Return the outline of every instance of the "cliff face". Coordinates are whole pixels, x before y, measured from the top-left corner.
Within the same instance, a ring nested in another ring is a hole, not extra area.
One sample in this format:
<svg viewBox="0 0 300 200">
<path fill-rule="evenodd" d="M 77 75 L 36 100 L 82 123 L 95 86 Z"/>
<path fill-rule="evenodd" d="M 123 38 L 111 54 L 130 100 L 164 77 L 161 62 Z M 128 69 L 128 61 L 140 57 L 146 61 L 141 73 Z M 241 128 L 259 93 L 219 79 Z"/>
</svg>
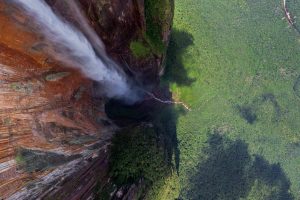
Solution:
<svg viewBox="0 0 300 200">
<path fill-rule="evenodd" d="M 115 0 L 80 0 L 80 1 L 90 20 L 93 27 L 98 33 L 105 44 L 108 52 L 111 57 L 122 65 L 127 71 L 131 71 L 139 82 L 145 85 L 155 85 L 159 80 L 158 74 L 162 74 L 165 55 L 170 35 L 173 16 L 173 0 Z"/>
<path fill-rule="evenodd" d="M 51 198 L 56 199 L 86 199 L 93 195 L 93 188 L 100 179 L 104 181 L 109 178 L 107 174 L 108 147 L 111 136 L 116 128 L 114 124 L 108 119 L 104 111 L 104 99 L 94 96 L 93 82 L 82 75 L 77 71 L 67 67 L 51 58 L 47 53 L 47 43 L 42 36 L 38 34 L 39 27 L 34 26 L 31 18 L 23 13 L 8 0 L 0 1 L 0 165 L 0 198 L 23 199 Z M 138 81 L 144 84 L 156 84 L 163 65 L 165 49 L 159 50 L 155 36 L 149 30 L 153 24 L 148 24 L 153 17 L 147 10 L 147 1 L 139 0 L 80 0 L 82 7 L 92 26 L 103 40 L 107 48 L 107 53 Z M 168 23 L 158 30 L 163 46 L 167 46 L 172 17 L 171 13 L 172 3 L 167 1 L 169 10 L 164 19 Z M 62 0 L 48 0 L 49 5 L 71 22 L 72 17 Z"/>
</svg>

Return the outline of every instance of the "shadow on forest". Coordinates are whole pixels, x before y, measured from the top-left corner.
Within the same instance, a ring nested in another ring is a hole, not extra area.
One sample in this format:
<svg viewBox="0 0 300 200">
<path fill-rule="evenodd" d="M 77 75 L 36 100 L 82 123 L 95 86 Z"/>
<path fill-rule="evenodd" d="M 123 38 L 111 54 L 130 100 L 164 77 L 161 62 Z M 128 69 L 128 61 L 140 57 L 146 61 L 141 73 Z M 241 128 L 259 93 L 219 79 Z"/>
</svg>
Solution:
<svg viewBox="0 0 300 200">
<path fill-rule="evenodd" d="M 112 141 L 111 155 L 110 160 L 110 173 L 114 181 L 119 185 L 127 185 L 130 183 L 139 181 L 139 179 L 144 178 L 146 183 L 151 184 L 162 181 L 171 174 L 169 173 L 174 170 L 179 171 L 180 153 L 177 136 L 177 122 L 179 115 L 185 114 L 185 108 L 168 104 L 164 104 L 146 96 L 144 100 L 134 105 L 124 105 L 121 101 L 111 100 L 105 105 L 106 115 L 122 128 Z M 168 49 L 165 73 L 162 84 L 151 91 L 155 96 L 163 100 L 172 100 L 172 94 L 169 87 L 170 83 L 176 83 L 180 85 L 190 85 L 194 80 L 190 78 L 181 61 L 187 47 L 193 44 L 193 37 L 188 33 L 176 30 L 174 30 L 171 38 L 170 45 Z M 152 142 L 155 137 L 155 144 Z"/>
<path fill-rule="evenodd" d="M 282 113 L 281 109 L 276 98 L 274 94 L 270 93 L 263 93 L 263 94 L 255 98 L 250 104 L 242 105 L 238 105 L 236 106 L 237 110 L 240 115 L 246 122 L 250 124 L 254 124 L 257 120 L 258 122 L 258 113 L 260 109 L 260 107 L 264 105 L 264 104 L 268 104 L 268 103 L 272 105 L 274 109 L 273 119 L 274 122 L 278 122 L 280 120 Z"/>
<path fill-rule="evenodd" d="M 165 72 L 163 77 L 164 83 L 163 85 L 167 85 L 165 89 L 169 93 L 169 97 L 166 99 L 172 99 L 172 94 L 170 91 L 169 86 L 171 83 L 175 83 L 179 85 L 189 86 L 196 80 L 189 77 L 186 69 L 183 63 L 182 59 L 185 54 L 188 47 L 194 45 L 194 38 L 190 33 L 174 29 L 173 28 L 167 52 Z M 186 112 L 185 108 L 181 107 L 177 107 L 170 105 L 165 107 L 163 110 L 159 110 L 153 117 L 156 127 L 157 131 L 163 139 L 165 155 L 168 162 L 171 163 L 174 154 L 174 160 L 175 168 L 178 174 L 179 169 L 180 157 L 180 150 L 178 146 L 177 131 L 176 124 L 177 126 L 177 120 L 179 116 L 185 114 Z"/>
<path fill-rule="evenodd" d="M 166 66 L 165 70 L 164 79 L 168 81 L 170 83 L 175 83 L 179 85 L 189 86 L 196 80 L 194 79 L 189 77 L 186 69 L 184 65 L 182 60 L 187 48 L 190 46 L 194 45 L 194 39 L 192 35 L 190 33 L 174 29 L 172 32 L 170 41 L 169 46 L 167 51 Z"/>
<path fill-rule="evenodd" d="M 178 172 L 180 160 L 180 151 L 178 147 L 178 144 L 176 128 L 177 120 L 178 116 L 187 112 L 182 108 L 176 108 L 172 105 L 163 104 L 148 98 L 142 102 L 131 106 L 125 105 L 118 101 L 112 100 L 106 104 L 106 108 L 105 109 L 108 116 L 121 126 L 126 126 L 134 124 L 138 125 L 142 122 L 149 122 L 153 123 L 159 142 L 162 143 L 165 157 L 165 160 L 171 165 L 173 161 Z M 186 50 L 186 48 L 193 44 L 193 39 L 192 35 L 186 32 L 173 29 L 171 37 L 170 44 L 167 51 L 166 65 L 163 86 L 158 87 L 153 90 L 154 95 L 161 99 L 166 100 L 172 100 L 172 94 L 169 88 L 169 84 L 174 82 L 180 85 L 190 85 L 194 80 L 188 77 L 188 74 L 182 62 L 182 58 Z"/>
<path fill-rule="evenodd" d="M 225 200 L 251 199 L 260 200 L 258 199 L 267 200 L 289 200 L 294 199 L 289 192 L 290 182 L 283 171 L 279 164 L 271 164 L 262 157 L 257 155 L 251 156 L 248 151 L 248 147 L 246 143 L 240 140 L 232 141 L 218 134 L 211 134 L 207 142 L 207 147 L 203 149 L 204 157 L 200 159 L 203 160 L 197 167 L 197 171 L 189 180 L 189 188 L 181 193 L 182 199 L 195 199 L 216 200 L 220 199 Z"/>
</svg>

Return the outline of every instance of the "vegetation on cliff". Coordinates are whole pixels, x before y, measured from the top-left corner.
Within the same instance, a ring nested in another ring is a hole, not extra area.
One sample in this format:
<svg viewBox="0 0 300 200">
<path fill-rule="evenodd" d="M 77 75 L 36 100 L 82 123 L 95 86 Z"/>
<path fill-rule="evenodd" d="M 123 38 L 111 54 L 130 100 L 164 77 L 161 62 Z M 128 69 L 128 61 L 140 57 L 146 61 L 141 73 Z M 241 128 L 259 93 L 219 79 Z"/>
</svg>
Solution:
<svg viewBox="0 0 300 200">
<path fill-rule="evenodd" d="M 171 25 L 173 14 L 173 0 L 145 0 L 145 12 L 146 32 L 141 33 L 139 41 L 132 41 L 130 45 L 130 49 L 137 58 L 144 58 L 151 55 L 151 53 L 158 56 L 164 53 L 166 49 L 166 41 L 164 41 L 163 34 L 167 33 Z"/>
<path fill-rule="evenodd" d="M 151 51 L 151 49 L 144 44 L 142 43 L 144 42 L 136 41 L 132 41 L 130 44 L 130 48 L 134 56 L 138 58 L 144 58 L 150 55 Z"/>
</svg>

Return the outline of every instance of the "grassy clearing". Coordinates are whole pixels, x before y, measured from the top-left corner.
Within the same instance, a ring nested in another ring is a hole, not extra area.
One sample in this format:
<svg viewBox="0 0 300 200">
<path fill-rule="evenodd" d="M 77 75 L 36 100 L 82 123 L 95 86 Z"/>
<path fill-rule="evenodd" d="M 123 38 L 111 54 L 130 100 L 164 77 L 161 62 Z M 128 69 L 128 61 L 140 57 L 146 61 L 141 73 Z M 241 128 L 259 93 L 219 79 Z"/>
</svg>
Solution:
<svg viewBox="0 0 300 200">
<path fill-rule="evenodd" d="M 175 9 L 174 32 L 168 55 L 167 69 L 164 84 L 169 83 L 175 97 L 192 106 L 192 111 L 180 116 L 177 123 L 177 135 L 179 142 L 180 156 L 178 185 L 182 195 L 193 185 L 191 177 L 196 176 L 207 159 L 206 149 L 208 144 L 209 132 L 217 130 L 222 136 L 234 141 L 242 140 L 247 146 L 250 157 L 260 156 L 271 165 L 278 163 L 283 173 L 291 183 L 290 189 L 295 199 L 300 199 L 300 99 L 298 93 L 297 79 L 300 74 L 300 68 L 299 64 L 300 52 L 299 36 L 291 29 L 283 18 L 284 14 L 282 10 L 280 0 L 185 0 L 176 2 Z M 263 188 L 262 183 L 258 180 L 253 182 L 248 192 L 249 197 L 240 197 L 252 199 L 260 192 L 252 192 L 257 188 Z M 300 8 L 300 2 L 294 0 L 294 5 Z M 275 188 L 270 187 L 265 189 L 271 191 Z M 275 177 L 277 172 L 272 172 Z"/>
</svg>

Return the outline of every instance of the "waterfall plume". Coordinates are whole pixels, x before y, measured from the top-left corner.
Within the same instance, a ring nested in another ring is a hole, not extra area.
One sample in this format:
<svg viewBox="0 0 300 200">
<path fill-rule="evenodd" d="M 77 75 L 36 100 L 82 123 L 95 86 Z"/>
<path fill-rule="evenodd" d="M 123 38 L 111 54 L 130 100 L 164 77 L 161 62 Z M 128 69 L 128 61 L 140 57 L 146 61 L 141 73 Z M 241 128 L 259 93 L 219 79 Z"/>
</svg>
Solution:
<svg viewBox="0 0 300 200">
<path fill-rule="evenodd" d="M 99 83 L 103 86 L 102 93 L 109 98 L 115 98 L 123 100 L 130 103 L 137 101 L 139 98 L 138 92 L 122 69 L 111 59 L 106 54 L 104 47 L 100 38 L 96 38 L 96 34 L 84 19 L 79 10 L 76 3 L 72 3 L 72 8 L 78 17 L 79 22 L 82 23 L 81 28 L 85 28 L 85 34 L 62 18 L 56 15 L 47 3 L 43 0 L 13 0 L 13 2 L 20 6 L 29 15 L 33 18 L 35 23 L 40 26 L 40 31 L 46 38 L 50 42 L 58 48 L 62 49 L 61 53 L 51 53 L 53 57 L 61 62 L 78 69 L 87 77 Z M 95 47 L 91 44 L 90 38 L 95 38 L 93 44 L 97 46 Z"/>
</svg>

